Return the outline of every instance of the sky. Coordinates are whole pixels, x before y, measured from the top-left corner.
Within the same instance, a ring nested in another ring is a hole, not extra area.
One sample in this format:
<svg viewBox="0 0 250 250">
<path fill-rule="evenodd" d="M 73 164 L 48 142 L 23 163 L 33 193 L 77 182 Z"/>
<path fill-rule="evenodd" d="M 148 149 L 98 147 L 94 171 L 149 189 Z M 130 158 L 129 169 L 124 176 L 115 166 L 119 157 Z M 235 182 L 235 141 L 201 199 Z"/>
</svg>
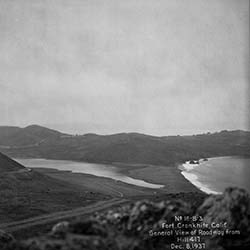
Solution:
<svg viewBox="0 0 250 250">
<path fill-rule="evenodd" d="M 0 125 L 7 125 L 24 127 L 34 123 L 67 132 L 80 134 L 89 133 L 109 134 L 124 132 L 137 132 L 155 135 L 195 134 L 199 133 L 239 129 L 249 130 L 250 99 L 248 94 L 249 86 L 249 0 L 116 0 L 0 0 Z"/>
</svg>

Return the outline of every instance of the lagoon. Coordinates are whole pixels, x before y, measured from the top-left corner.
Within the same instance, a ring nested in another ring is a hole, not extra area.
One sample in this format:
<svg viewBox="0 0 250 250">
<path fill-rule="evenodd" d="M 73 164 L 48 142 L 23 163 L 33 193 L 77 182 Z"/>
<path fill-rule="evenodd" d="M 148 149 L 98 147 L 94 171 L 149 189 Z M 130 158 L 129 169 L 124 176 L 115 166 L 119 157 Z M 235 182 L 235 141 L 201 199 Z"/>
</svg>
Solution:
<svg viewBox="0 0 250 250">
<path fill-rule="evenodd" d="M 99 164 L 82 162 L 78 162 L 62 160 L 35 159 L 31 158 L 32 159 L 14 159 L 19 163 L 28 168 L 44 168 L 55 169 L 65 171 L 70 171 L 74 173 L 78 173 L 94 175 L 96 176 L 109 178 L 129 184 L 135 185 L 137 186 L 155 189 L 161 188 L 165 187 L 162 185 L 150 183 L 139 179 L 132 178 L 119 171 L 119 168 L 112 165 Z"/>
</svg>

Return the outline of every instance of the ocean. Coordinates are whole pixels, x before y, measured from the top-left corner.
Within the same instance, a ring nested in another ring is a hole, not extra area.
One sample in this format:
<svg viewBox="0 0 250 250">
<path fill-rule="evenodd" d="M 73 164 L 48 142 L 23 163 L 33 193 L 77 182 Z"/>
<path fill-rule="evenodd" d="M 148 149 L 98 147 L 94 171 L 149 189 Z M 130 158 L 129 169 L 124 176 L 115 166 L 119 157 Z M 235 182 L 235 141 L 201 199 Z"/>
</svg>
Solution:
<svg viewBox="0 0 250 250">
<path fill-rule="evenodd" d="M 201 190 L 209 194 L 216 194 L 221 193 L 228 187 L 238 187 L 243 188 L 250 192 L 250 158 L 234 157 L 227 156 L 229 157 L 222 157 L 210 158 L 206 161 L 202 160 L 199 161 L 199 164 L 191 164 L 187 162 L 179 167 L 183 176 L 191 182 Z"/>
</svg>

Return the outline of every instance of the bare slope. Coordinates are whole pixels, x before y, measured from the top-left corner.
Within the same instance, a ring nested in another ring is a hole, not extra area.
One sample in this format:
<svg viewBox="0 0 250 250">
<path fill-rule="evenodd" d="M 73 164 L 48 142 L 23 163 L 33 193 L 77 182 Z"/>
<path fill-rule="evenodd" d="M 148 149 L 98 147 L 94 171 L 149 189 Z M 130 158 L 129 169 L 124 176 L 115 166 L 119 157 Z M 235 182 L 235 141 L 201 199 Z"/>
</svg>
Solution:
<svg viewBox="0 0 250 250">
<path fill-rule="evenodd" d="M 0 174 L 6 172 L 10 171 L 14 171 L 24 169 L 24 167 L 20 164 L 4 155 L 1 152 L 0 154 Z"/>
</svg>

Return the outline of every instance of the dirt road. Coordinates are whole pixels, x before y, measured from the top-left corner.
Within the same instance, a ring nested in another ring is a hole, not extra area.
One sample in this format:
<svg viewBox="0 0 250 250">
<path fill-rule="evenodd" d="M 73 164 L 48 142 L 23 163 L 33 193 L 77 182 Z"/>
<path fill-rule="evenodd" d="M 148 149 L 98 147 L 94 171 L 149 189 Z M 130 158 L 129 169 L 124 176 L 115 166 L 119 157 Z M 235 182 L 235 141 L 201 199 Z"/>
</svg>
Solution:
<svg viewBox="0 0 250 250">
<path fill-rule="evenodd" d="M 80 216 L 81 216 L 93 213 L 110 207 L 128 202 L 129 201 L 125 199 L 121 199 L 116 198 L 106 201 L 100 201 L 94 204 L 84 207 L 82 207 L 75 209 L 67 211 L 58 212 L 46 215 L 39 216 L 15 222 L 7 223 L 0 224 L 0 229 L 5 231 L 8 232 L 15 232 L 24 229 L 26 229 L 33 226 L 44 225 L 62 220 L 65 220 Z"/>
</svg>

